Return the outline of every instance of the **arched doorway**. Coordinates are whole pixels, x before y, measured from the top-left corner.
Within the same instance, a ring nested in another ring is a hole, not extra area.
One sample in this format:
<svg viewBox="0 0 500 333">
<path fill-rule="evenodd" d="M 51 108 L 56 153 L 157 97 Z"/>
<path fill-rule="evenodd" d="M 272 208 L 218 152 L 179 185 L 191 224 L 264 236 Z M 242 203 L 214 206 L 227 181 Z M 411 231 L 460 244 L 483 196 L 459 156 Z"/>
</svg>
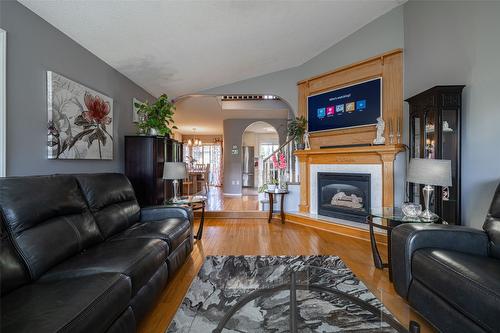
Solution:
<svg viewBox="0 0 500 333">
<path fill-rule="evenodd" d="M 247 126 L 245 130 L 242 134 L 241 155 L 242 161 L 242 177 L 241 181 L 242 187 L 242 195 L 258 195 L 257 189 L 261 186 L 262 160 L 279 147 L 279 135 L 275 127 L 267 122 L 263 121 L 256 121 Z"/>
</svg>

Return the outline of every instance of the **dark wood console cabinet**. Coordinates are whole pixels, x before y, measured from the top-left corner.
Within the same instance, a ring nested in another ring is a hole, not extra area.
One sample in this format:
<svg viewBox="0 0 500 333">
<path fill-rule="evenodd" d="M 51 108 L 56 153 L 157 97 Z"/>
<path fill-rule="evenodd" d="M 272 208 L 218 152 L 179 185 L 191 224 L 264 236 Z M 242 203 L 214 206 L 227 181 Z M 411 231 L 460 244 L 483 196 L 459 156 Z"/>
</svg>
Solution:
<svg viewBox="0 0 500 333">
<path fill-rule="evenodd" d="M 405 100 L 409 103 L 410 158 L 431 158 L 451 160 L 452 170 L 452 186 L 448 188 L 436 187 L 431 206 L 432 210 L 450 224 L 461 224 L 461 204 L 460 200 L 461 176 L 461 133 L 462 91 L 465 85 L 451 85 L 449 86 L 436 86 Z M 409 199 L 413 202 L 422 203 L 422 185 L 409 183 Z"/>
<path fill-rule="evenodd" d="M 172 181 L 165 181 L 162 179 L 164 162 L 175 162 L 182 161 L 182 143 L 169 138 L 156 136 L 125 136 L 125 173 L 130 180 L 132 184 L 139 203 L 141 207 L 155 205 L 159 205 L 163 204 L 165 200 L 172 197 Z"/>
</svg>

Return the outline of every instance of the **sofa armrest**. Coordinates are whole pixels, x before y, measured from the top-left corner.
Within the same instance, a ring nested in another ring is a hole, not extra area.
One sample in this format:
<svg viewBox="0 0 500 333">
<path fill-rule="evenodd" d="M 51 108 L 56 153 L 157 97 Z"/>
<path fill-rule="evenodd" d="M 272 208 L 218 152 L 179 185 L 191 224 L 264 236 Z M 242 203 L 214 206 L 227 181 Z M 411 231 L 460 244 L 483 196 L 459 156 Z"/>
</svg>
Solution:
<svg viewBox="0 0 500 333">
<path fill-rule="evenodd" d="M 146 207 L 141 209 L 141 217 L 140 221 L 143 222 L 158 220 L 161 220 L 169 218 L 184 218 L 189 220 L 192 226 L 194 219 L 193 212 L 191 208 L 187 206 L 174 206 L 176 207 L 168 206 L 152 206 L 150 207 Z"/>
<path fill-rule="evenodd" d="M 397 226 L 392 230 L 391 237 L 392 272 L 394 287 L 399 295 L 406 298 L 412 280 L 411 263 L 413 253 L 418 250 L 424 248 L 437 248 L 477 255 L 488 256 L 488 238 L 485 232 L 481 230 L 460 226 L 435 224 L 409 223 Z"/>
</svg>

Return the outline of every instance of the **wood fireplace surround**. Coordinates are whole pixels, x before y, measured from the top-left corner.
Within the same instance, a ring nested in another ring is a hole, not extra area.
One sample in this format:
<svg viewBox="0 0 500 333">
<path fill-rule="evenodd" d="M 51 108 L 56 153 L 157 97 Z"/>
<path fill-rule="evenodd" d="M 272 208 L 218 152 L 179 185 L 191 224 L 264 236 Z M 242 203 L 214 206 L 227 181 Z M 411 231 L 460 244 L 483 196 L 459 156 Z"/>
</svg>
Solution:
<svg viewBox="0 0 500 333">
<path fill-rule="evenodd" d="M 403 105 L 403 49 L 396 49 L 314 77 L 298 82 L 298 114 L 307 117 L 307 97 L 311 95 L 353 84 L 382 76 L 382 116 L 386 124 L 385 134 L 386 140 L 386 145 L 370 145 L 376 135 L 375 126 L 367 126 L 348 129 L 326 131 L 310 134 L 311 150 L 296 151 L 295 153 L 299 160 L 300 174 L 300 196 L 299 212 L 310 212 L 310 165 L 315 164 L 382 164 L 382 205 L 386 207 L 394 207 L 394 162 L 397 154 L 405 150 L 403 144 L 390 144 L 389 128 L 391 124 L 394 132 L 394 142 L 396 142 L 396 129 L 399 122 L 402 133 Z M 321 149 L 320 146 L 342 146 L 344 145 L 355 145 L 357 146 Z"/>
</svg>

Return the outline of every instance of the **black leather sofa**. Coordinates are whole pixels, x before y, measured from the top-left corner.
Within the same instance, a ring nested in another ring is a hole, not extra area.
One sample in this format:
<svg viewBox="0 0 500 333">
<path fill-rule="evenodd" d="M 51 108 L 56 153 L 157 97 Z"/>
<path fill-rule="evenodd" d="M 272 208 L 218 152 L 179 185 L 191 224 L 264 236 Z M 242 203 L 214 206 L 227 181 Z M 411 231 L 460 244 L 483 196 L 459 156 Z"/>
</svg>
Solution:
<svg viewBox="0 0 500 333">
<path fill-rule="evenodd" d="M 0 272 L 1 276 L 1 332 L 135 332 L 137 324 L 151 307 L 171 276 L 186 259 L 193 248 L 192 213 L 189 209 L 164 207 L 140 208 L 129 180 L 123 174 L 82 174 L 0 178 L 1 246 Z"/>
<path fill-rule="evenodd" d="M 398 226 L 392 230 L 392 244 L 391 249 L 394 286 L 398 294 L 407 299 L 411 306 L 442 332 L 464 333 L 485 332 L 500 332 L 500 184 L 495 194 L 483 227 L 484 231 L 465 227 L 433 224 L 407 224 Z"/>
</svg>

